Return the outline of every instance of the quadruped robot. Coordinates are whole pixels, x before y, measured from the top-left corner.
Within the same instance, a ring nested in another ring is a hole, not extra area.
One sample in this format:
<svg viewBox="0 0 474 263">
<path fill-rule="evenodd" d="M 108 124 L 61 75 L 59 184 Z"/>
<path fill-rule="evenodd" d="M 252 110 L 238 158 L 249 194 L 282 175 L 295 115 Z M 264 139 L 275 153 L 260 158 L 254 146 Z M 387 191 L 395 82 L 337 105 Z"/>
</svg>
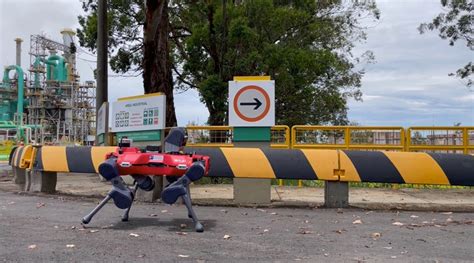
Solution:
<svg viewBox="0 0 474 263">
<path fill-rule="evenodd" d="M 189 185 L 192 182 L 198 180 L 208 173 L 210 166 L 210 158 L 207 156 L 194 154 L 194 153 L 189 154 L 181 152 L 187 141 L 187 137 L 184 128 L 173 128 L 165 139 L 163 147 L 149 146 L 143 151 L 135 147 L 131 147 L 131 140 L 124 138 L 121 139 L 119 146 L 116 152 L 108 154 L 105 161 L 98 168 L 100 174 L 108 181 L 112 182 L 112 189 L 102 201 L 87 215 L 82 220 L 82 224 L 88 224 L 96 213 L 111 199 L 118 208 L 126 210 L 122 217 L 122 221 L 128 221 L 130 209 L 132 205 L 136 192 L 139 188 L 146 191 L 150 191 L 154 189 L 154 180 L 149 176 L 165 176 L 170 183 L 162 192 L 161 197 L 162 201 L 167 204 L 173 204 L 181 197 L 188 211 L 188 217 L 194 221 L 196 232 L 203 232 L 203 226 L 199 221 L 192 207 Z M 131 175 L 134 179 L 134 187 L 131 189 L 126 185 L 121 177 L 123 175 Z"/>
</svg>

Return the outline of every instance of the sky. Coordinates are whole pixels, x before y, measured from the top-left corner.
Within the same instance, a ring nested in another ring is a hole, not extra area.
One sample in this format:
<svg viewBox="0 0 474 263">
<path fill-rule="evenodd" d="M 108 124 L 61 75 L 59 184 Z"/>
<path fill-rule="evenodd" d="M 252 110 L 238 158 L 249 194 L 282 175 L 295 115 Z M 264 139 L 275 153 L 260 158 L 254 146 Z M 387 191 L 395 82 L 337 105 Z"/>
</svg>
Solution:
<svg viewBox="0 0 474 263">
<path fill-rule="evenodd" d="M 366 73 L 362 80 L 363 102 L 349 100 L 349 119 L 361 125 L 396 126 L 450 126 L 459 122 L 464 126 L 474 126 L 474 89 L 469 90 L 461 80 L 447 75 L 474 59 L 474 54 L 461 41 L 450 47 L 447 41 L 440 39 L 434 31 L 421 35 L 416 31 L 419 23 L 428 22 L 442 10 L 439 0 L 387 0 L 377 2 L 381 15 L 380 21 L 371 24 L 367 31 L 368 37 L 367 41 L 358 44 L 354 53 L 361 53 L 367 50 L 374 51 L 376 63 L 364 66 Z M 15 44 L 13 40 L 17 37 L 23 38 L 22 66 L 25 70 L 29 64 L 29 39 L 31 34 L 43 34 L 54 40 L 61 41 L 60 31 L 64 28 L 78 28 L 77 16 L 82 13 L 80 0 L 0 0 L 0 66 L 15 64 Z M 204 125 L 208 117 L 208 111 L 199 99 L 199 95 L 194 89 L 186 92 L 175 95 L 175 104 L 179 126 L 192 122 Z M 109 102 L 121 97 L 143 94 L 142 81 L 141 77 L 127 78 L 109 77 Z M 95 57 L 83 52 L 78 55 L 78 70 L 81 76 L 81 81 L 92 80 Z"/>
</svg>

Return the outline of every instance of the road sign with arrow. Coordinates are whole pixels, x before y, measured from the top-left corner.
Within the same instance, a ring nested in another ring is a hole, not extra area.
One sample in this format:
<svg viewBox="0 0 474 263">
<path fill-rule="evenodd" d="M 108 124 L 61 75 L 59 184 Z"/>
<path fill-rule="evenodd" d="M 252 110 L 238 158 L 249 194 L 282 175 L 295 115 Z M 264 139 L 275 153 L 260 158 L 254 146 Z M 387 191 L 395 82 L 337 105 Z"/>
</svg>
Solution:
<svg viewBox="0 0 474 263">
<path fill-rule="evenodd" d="M 270 80 L 253 80 L 249 81 L 229 81 L 229 125 L 236 127 L 269 127 L 275 125 L 274 94 L 274 81 Z"/>
</svg>

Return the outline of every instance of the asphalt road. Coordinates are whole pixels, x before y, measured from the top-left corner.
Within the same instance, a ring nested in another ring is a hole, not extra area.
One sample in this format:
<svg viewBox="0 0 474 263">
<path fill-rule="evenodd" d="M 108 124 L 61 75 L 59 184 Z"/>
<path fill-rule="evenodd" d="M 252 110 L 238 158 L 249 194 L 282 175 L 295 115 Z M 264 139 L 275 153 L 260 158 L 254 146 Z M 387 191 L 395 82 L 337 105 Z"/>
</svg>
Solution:
<svg viewBox="0 0 474 263">
<path fill-rule="evenodd" d="M 205 233 L 194 232 L 184 206 L 169 206 L 161 204 L 135 204 L 132 209 L 130 222 L 120 222 L 121 211 L 110 204 L 94 218 L 87 228 L 81 227 L 80 219 L 95 206 L 95 202 L 70 197 L 48 196 L 25 196 L 12 193 L 0 192 L 0 261 L 13 262 L 58 262 L 73 261 L 128 262 L 132 261 L 145 262 L 169 261 L 204 262 L 266 261 L 335 262 L 468 262 L 474 260 L 474 214 L 464 213 L 448 213 L 412 212 L 318 209 L 267 209 L 220 207 L 196 207 L 196 211 L 205 226 Z"/>
</svg>

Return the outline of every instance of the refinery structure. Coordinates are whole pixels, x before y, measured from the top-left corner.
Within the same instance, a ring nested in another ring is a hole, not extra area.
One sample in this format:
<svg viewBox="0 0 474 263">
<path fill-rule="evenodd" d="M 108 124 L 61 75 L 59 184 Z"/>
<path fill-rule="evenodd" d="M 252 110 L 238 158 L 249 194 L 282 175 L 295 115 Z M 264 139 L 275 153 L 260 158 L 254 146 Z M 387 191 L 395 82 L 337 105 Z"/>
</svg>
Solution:
<svg viewBox="0 0 474 263">
<path fill-rule="evenodd" d="M 29 53 L 31 65 L 21 66 L 21 53 L 22 39 L 16 39 L 16 65 L 6 65 L 0 87 L 0 95 L 2 102 L 0 106 L 0 141 L 22 141 L 29 143 L 60 145 L 76 144 L 83 145 L 91 144 L 94 140 L 95 128 L 95 81 L 80 82 L 80 77 L 76 67 L 77 48 L 74 42 L 75 33 L 69 29 L 61 31 L 63 42 L 58 42 L 41 35 L 31 35 L 30 40 Z"/>
</svg>

